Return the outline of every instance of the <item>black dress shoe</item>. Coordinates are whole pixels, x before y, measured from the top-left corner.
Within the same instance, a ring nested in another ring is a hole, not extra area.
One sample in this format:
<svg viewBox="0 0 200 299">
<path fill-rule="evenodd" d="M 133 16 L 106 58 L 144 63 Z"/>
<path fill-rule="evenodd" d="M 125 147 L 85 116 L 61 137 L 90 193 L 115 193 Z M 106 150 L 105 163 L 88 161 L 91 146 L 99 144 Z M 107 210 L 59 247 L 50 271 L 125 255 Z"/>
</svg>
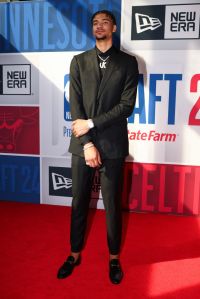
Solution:
<svg viewBox="0 0 200 299">
<path fill-rule="evenodd" d="M 76 262 L 75 263 L 75 258 L 72 256 L 68 256 L 67 260 L 64 263 L 60 268 L 58 271 L 57 276 L 58 279 L 62 279 L 67 277 L 68 276 L 72 274 L 74 267 L 80 264 L 80 255 L 78 258 Z"/>
<path fill-rule="evenodd" d="M 123 277 L 123 273 L 120 265 L 119 259 L 111 259 L 109 263 L 109 275 L 110 279 L 113 284 L 119 284 L 121 281 Z"/>
</svg>

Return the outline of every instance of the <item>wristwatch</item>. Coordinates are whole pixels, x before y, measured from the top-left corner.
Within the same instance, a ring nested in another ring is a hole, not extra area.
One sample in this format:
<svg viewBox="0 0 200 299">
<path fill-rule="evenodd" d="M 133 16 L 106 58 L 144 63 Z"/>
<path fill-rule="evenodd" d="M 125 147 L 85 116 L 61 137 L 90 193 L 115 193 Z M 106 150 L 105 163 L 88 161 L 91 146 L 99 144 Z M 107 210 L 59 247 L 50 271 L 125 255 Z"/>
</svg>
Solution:
<svg viewBox="0 0 200 299">
<path fill-rule="evenodd" d="M 92 129 L 94 126 L 94 124 L 92 120 L 93 119 L 89 119 L 87 120 L 89 129 Z"/>
</svg>

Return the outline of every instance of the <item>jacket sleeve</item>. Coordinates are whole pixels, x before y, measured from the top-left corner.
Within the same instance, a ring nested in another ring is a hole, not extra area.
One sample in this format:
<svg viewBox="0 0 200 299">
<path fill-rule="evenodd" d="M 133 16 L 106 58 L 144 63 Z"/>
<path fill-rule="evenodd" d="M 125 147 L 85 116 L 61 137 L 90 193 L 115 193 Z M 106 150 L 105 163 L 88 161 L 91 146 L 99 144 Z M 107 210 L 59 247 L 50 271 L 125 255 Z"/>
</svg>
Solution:
<svg viewBox="0 0 200 299">
<path fill-rule="evenodd" d="M 135 57 L 131 57 L 127 65 L 127 69 L 124 87 L 123 92 L 122 91 L 120 102 L 107 112 L 95 117 L 92 119 L 94 124 L 97 128 L 101 129 L 110 125 L 117 122 L 122 119 L 125 119 L 130 116 L 133 110 L 135 105 L 137 89 L 138 79 L 138 66 L 137 61 Z"/>
<path fill-rule="evenodd" d="M 71 112 L 72 120 L 81 119 L 87 119 L 84 107 L 83 108 L 82 93 L 82 89 L 80 77 L 80 73 L 77 61 L 77 57 L 76 59 L 75 55 L 71 62 L 70 69 L 70 92 L 69 96 L 70 104 L 70 108 Z M 92 139 L 89 132 L 88 133 L 78 138 L 81 145 L 84 145 L 89 142 L 93 140 Z"/>
</svg>

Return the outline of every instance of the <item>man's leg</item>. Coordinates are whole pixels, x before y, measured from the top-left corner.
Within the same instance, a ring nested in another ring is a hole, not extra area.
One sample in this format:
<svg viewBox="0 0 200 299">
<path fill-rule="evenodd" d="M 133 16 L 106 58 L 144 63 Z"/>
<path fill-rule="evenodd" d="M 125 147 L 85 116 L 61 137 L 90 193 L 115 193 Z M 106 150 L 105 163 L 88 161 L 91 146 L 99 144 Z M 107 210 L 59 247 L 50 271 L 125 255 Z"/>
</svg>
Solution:
<svg viewBox="0 0 200 299">
<path fill-rule="evenodd" d="M 71 245 L 71 251 L 75 253 L 80 252 L 83 246 L 85 233 L 87 222 L 87 218 L 89 206 L 93 178 L 96 170 L 86 165 L 84 158 L 78 156 L 72 155 L 72 194 L 73 198 L 72 202 L 71 223 L 70 239 Z"/>
<path fill-rule="evenodd" d="M 103 161 L 103 165 L 100 170 L 101 182 L 101 186 L 103 199 L 106 212 L 107 236 L 109 250 L 110 256 L 110 264 L 109 262 L 110 270 L 110 278 L 113 283 L 120 283 L 123 275 L 119 262 L 119 256 L 121 243 L 122 225 L 121 200 L 121 196 L 123 177 L 123 173 L 124 159 L 111 159 Z"/>
<path fill-rule="evenodd" d="M 121 239 L 122 222 L 121 207 L 121 192 L 123 176 L 123 171 L 124 159 L 110 159 L 103 162 L 103 166 L 100 170 L 101 182 L 101 186 L 103 199 L 106 212 L 107 234 L 108 244 L 110 255 L 118 255 L 120 251 Z"/>
<path fill-rule="evenodd" d="M 88 167 L 85 162 L 85 159 L 78 156 L 72 155 L 72 194 L 73 198 L 72 202 L 71 221 L 70 241 L 71 245 L 71 252 L 64 264 L 59 268 L 57 276 L 60 279 L 66 278 L 68 276 L 73 272 L 74 267 L 80 263 L 80 252 L 83 246 L 85 233 L 87 222 L 87 218 L 89 206 L 91 190 L 95 169 Z"/>
</svg>

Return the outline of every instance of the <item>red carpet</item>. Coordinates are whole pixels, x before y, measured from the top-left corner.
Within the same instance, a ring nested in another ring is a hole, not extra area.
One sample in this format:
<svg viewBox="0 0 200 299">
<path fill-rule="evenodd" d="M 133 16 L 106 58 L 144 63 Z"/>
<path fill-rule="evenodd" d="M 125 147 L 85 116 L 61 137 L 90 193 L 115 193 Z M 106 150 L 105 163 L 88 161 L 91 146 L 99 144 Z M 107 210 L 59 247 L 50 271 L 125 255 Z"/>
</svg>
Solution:
<svg viewBox="0 0 200 299">
<path fill-rule="evenodd" d="M 66 207 L 6 202 L 0 202 L 0 225 L 1 230 L 0 249 L 0 299 L 77 299 L 81 298 L 108 299 L 120 298 L 129 299 L 143 299 L 147 298 L 164 299 L 186 299 L 199 298 L 200 290 L 200 217 L 183 217 L 155 214 L 146 214 L 124 213 L 124 236 L 121 259 L 125 274 L 124 279 L 120 285 L 112 285 L 108 278 L 108 258 L 105 228 L 105 211 L 91 211 L 89 216 L 88 235 L 82 257 L 82 264 L 75 269 L 72 276 L 63 280 L 57 280 L 56 276 L 58 267 L 62 264 L 69 251 L 69 232 L 70 208 Z"/>
</svg>

